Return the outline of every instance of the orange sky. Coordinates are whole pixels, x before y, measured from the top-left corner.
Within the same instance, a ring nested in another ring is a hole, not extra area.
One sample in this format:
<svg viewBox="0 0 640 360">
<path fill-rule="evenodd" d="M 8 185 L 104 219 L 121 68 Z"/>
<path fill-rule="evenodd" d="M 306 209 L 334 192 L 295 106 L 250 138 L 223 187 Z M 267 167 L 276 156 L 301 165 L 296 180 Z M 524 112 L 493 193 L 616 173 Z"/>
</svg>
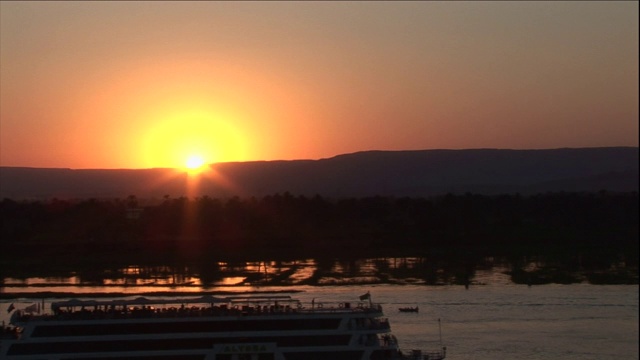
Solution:
<svg viewBox="0 0 640 360">
<path fill-rule="evenodd" d="M 364 150 L 591 147 L 596 146 L 638 146 L 638 2 L 154 2 L 1 2 L 0 7 L 0 166 L 95 168 L 181 167 L 190 155 L 201 155 L 207 162 L 291 159 L 315 159 Z"/>
</svg>

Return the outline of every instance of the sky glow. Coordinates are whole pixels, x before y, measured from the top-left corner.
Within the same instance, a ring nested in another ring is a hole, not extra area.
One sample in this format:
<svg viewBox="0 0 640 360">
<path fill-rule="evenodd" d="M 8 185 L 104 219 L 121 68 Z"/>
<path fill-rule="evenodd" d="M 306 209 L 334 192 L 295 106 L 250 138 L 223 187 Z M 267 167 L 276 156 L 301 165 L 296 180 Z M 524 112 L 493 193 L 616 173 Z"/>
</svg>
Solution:
<svg viewBox="0 0 640 360">
<path fill-rule="evenodd" d="M 183 167 L 188 156 L 200 156 L 205 162 L 328 158 L 343 153 L 367 150 L 389 150 L 495 148 L 525 149 L 571 147 L 638 146 L 638 2 L 169 2 L 4 2 L 0 2 L 0 166 L 111 168 Z"/>
</svg>

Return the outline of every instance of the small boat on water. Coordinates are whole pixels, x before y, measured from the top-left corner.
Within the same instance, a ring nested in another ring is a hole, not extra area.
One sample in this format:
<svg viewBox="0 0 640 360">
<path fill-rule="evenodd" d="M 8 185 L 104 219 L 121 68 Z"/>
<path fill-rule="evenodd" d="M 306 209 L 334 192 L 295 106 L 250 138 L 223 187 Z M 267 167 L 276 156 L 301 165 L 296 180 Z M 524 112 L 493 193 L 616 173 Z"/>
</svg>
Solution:
<svg viewBox="0 0 640 360">
<path fill-rule="evenodd" d="M 407 307 L 399 308 L 399 311 L 402 312 L 419 312 L 419 310 L 418 306 L 414 307 Z"/>
<path fill-rule="evenodd" d="M 381 305 L 373 303 L 369 292 L 352 301 L 332 302 L 313 300 L 308 304 L 284 295 L 261 295 L 222 297 L 205 296 L 193 298 L 146 298 L 107 300 L 72 300 L 53 302 L 47 312 L 12 309 L 10 326 L 3 326 L 0 342 L 0 359 L 47 359 L 51 360 L 76 359 L 123 359 L 150 360 L 154 359 L 249 360 L 441 360 L 446 357 L 446 346 L 430 353 L 419 350 L 401 351 L 396 337 L 392 334 L 388 319 L 384 317 Z"/>
</svg>

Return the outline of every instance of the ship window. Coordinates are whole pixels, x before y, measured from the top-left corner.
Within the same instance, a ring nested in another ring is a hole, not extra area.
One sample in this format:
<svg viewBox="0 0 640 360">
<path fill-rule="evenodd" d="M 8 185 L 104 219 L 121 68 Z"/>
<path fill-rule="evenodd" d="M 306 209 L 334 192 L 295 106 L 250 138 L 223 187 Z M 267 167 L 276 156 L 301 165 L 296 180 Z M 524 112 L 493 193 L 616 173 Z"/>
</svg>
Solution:
<svg viewBox="0 0 640 360">
<path fill-rule="evenodd" d="M 372 354 L 370 358 L 370 360 L 382 360 L 389 359 L 395 357 L 392 355 L 397 355 L 399 351 L 395 350 L 392 350 L 386 349 L 384 350 L 375 350 Z"/>
<path fill-rule="evenodd" d="M 211 321 L 189 322 L 121 324 L 87 324 L 65 325 L 41 325 L 36 327 L 31 336 L 36 337 L 88 336 L 107 335 L 146 334 L 212 332 L 264 331 L 308 330 L 319 329 L 337 329 L 341 319 L 266 319 L 247 321 Z"/>
<path fill-rule="evenodd" d="M 162 341 L 152 340 L 131 340 L 109 341 L 92 341 L 35 343 L 18 343 L 12 344 L 8 351 L 8 355 L 49 354 L 101 352 L 124 351 L 140 351 L 163 350 L 196 349 L 207 349 L 212 347 L 212 341 L 209 339 L 163 339 Z"/>
<path fill-rule="evenodd" d="M 289 335 L 287 336 L 272 336 L 245 338 L 206 338 L 184 339 L 142 340 L 94 341 L 74 341 L 54 342 L 20 343 L 12 344 L 8 351 L 8 355 L 51 354 L 105 352 L 130 351 L 171 350 L 194 349 L 208 349 L 217 343 L 235 343 L 262 342 L 275 343 L 281 347 L 298 347 L 315 346 L 348 345 L 351 335 L 337 335 L 295 336 Z"/>
</svg>

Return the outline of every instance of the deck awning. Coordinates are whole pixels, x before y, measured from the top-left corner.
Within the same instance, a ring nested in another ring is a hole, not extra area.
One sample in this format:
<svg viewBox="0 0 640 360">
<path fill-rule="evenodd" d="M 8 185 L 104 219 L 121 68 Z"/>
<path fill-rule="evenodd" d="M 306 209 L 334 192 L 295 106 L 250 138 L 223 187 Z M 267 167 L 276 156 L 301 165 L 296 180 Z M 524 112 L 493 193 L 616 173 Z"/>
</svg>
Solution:
<svg viewBox="0 0 640 360">
<path fill-rule="evenodd" d="M 208 295 L 194 298 L 172 298 L 168 299 L 164 298 L 154 298 L 138 297 L 134 299 L 103 300 L 105 301 L 72 299 L 64 301 L 55 302 L 51 303 L 51 309 L 56 310 L 61 308 L 84 307 L 109 306 L 144 306 L 177 304 L 206 304 L 225 303 L 229 302 L 229 298 L 221 298 Z"/>
</svg>

